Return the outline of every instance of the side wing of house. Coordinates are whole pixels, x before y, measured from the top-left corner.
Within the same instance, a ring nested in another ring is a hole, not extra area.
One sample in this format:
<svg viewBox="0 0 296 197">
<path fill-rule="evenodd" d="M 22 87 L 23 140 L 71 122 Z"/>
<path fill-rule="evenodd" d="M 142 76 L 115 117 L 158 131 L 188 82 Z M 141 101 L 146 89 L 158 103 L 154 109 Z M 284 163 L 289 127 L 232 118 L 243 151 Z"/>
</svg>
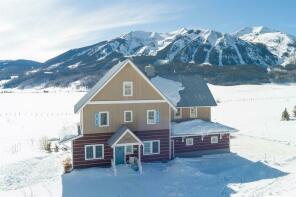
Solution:
<svg viewBox="0 0 296 197">
<path fill-rule="evenodd" d="M 175 76 L 167 76 L 167 80 L 174 81 L 170 83 L 180 83 L 181 89 L 180 87 L 178 93 L 180 98 L 177 103 L 177 111 L 171 111 L 171 118 L 172 124 L 171 137 L 172 157 L 186 157 L 199 156 L 205 154 L 227 152 L 229 152 L 230 133 L 236 130 L 232 128 L 218 123 L 211 122 L 211 108 L 217 105 L 211 92 L 206 82 L 201 77 L 194 75 L 185 75 L 179 74 Z M 168 95 L 177 95 L 173 92 L 168 92 Z M 172 91 L 175 91 L 175 87 Z M 176 99 L 176 96 L 172 97 Z"/>
<path fill-rule="evenodd" d="M 115 150 L 108 144 L 108 140 L 115 134 L 117 130 L 123 126 L 127 127 L 143 144 L 140 151 L 142 161 L 170 160 L 170 148 L 169 144 L 170 138 L 171 110 L 172 106 L 165 98 L 135 67 L 129 61 L 118 70 L 115 75 L 111 77 L 107 83 L 103 85 L 101 89 L 93 95 L 89 97 L 89 100 L 80 111 L 81 115 L 81 121 L 83 136 L 73 141 L 73 163 L 75 168 L 97 165 L 109 165 L 115 154 L 121 154 L 119 148 Z M 137 156 L 139 146 L 135 145 L 131 136 L 123 136 L 116 146 L 124 147 L 123 152 L 124 161 L 128 160 L 130 156 Z M 99 152 L 99 157 L 96 157 L 96 148 Z M 122 158 L 116 158 L 118 162 Z M 87 147 L 94 146 L 88 150 Z M 93 154 L 90 152 L 93 150 Z"/>
<path fill-rule="evenodd" d="M 174 111 L 171 112 L 171 120 L 177 122 L 190 120 L 195 119 L 199 119 L 207 121 L 211 121 L 211 107 L 207 106 L 193 106 L 191 107 L 177 107 L 177 111 L 176 112 Z"/>
</svg>

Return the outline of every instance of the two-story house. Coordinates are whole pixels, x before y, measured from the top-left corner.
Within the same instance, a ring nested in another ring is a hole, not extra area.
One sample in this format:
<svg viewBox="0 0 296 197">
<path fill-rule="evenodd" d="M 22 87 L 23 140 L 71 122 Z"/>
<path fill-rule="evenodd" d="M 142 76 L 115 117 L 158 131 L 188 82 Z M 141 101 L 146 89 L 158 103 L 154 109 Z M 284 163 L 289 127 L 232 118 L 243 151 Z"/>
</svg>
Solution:
<svg viewBox="0 0 296 197">
<path fill-rule="evenodd" d="M 135 159 L 139 163 L 143 162 L 162 161 L 167 161 L 175 157 L 188 157 L 215 152 L 225 152 L 229 151 L 229 133 L 236 131 L 235 129 L 217 123 L 211 122 L 211 107 L 217 105 L 205 81 L 196 75 L 155 76 L 141 71 L 134 63 L 129 60 L 125 60 L 112 67 L 88 92 L 85 96 L 81 98 L 74 108 L 75 113 L 80 113 L 80 134 L 72 139 L 72 156 L 74 168 L 93 166 L 106 166 L 122 164 Z"/>
</svg>

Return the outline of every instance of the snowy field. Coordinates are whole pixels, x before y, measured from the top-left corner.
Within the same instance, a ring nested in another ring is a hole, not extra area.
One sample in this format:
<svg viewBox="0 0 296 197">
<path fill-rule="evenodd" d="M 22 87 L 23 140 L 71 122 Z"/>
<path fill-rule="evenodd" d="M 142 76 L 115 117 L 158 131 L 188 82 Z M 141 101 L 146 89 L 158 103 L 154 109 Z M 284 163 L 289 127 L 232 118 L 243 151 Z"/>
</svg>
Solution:
<svg viewBox="0 0 296 197">
<path fill-rule="evenodd" d="M 79 92 L 65 92 L 35 93 L 29 91 L 0 94 L 0 196 L 42 196 L 58 196 L 83 196 L 86 192 L 88 197 L 95 196 L 247 196 L 296 196 L 296 120 L 287 121 L 280 121 L 282 111 L 286 106 L 290 113 L 296 104 L 296 85 L 245 85 L 225 87 L 224 86 L 209 86 L 217 100 L 219 100 L 218 107 L 213 108 L 213 121 L 217 121 L 236 128 L 240 130 L 231 141 L 231 154 L 214 155 L 191 159 L 176 159 L 168 163 L 143 164 L 143 176 L 123 165 L 119 168 L 117 177 L 113 176 L 111 169 L 93 168 L 76 170 L 69 174 L 62 175 L 61 161 L 68 156 L 70 152 L 46 153 L 39 150 L 39 141 L 42 136 L 57 137 L 63 133 L 75 131 L 78 120 L 77 115 L 73 115 L 73 104 L 85 93 Z"/>
</svg>

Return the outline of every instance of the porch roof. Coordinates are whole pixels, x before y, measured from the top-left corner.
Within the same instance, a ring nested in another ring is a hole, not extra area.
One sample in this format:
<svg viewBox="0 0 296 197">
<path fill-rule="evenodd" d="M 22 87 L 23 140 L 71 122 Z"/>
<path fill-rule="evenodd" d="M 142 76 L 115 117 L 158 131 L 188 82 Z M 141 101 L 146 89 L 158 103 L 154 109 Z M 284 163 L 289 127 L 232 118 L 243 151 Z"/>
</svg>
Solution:
<svg viewBox="0 0 296 197">
<path fill-rule="evenodd" d="M 109 146 L 113 147 L 112 148 L 118 144 L 139 144 L 143 145 L 142 141 L 126 126 L 125 125 L 121 125 L 116 131 L 109 139 L 107 142 Z"/>
<path fill-rule="evenodd" d="M 206 121 L 198 119 L 194 119 L 196 120 L 191 120 L 183 122 L 177 123 L 172 123 L 172 137 L 192 136 L 210 135 L 213 134 L 220 134 L 236 132 L 239 131 L 236 129 L 231 127 L 215 122 Z"/>
</svg>

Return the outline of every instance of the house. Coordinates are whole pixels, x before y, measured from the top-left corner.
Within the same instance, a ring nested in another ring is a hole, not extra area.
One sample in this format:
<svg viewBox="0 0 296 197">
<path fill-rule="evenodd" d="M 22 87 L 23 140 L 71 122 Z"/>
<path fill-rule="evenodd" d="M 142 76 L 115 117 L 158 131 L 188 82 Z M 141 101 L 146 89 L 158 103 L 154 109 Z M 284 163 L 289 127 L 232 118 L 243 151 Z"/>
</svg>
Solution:
<svg viewBox="0 0 296 197">
<path fill-rule="evenodd" d="M 86 95 L 81 98 L 74 108 L 75 113 L 80 113 L 80 118 L 79 135 L 71 139 L 72 145 L 73 167 L 78 168 L 92 166 L 113 166 L 130 162 L 136 162 L 140 166 L 142 162 L 165 161 L 171 160 L 175 157 L 188 157 L 217 152 L 229 152 L 229 133 L 237 131 L 235 129 L 217 123 L 211 122 L 211 107 L 216 106 L 216 103 L 205 81 L 196 75 L 154 76 L 153 68 L 147 67 L 146 73 L 141 71 L 131 60 L 125 60 L 112 67 L 94 86 Z"/>
</svg>

